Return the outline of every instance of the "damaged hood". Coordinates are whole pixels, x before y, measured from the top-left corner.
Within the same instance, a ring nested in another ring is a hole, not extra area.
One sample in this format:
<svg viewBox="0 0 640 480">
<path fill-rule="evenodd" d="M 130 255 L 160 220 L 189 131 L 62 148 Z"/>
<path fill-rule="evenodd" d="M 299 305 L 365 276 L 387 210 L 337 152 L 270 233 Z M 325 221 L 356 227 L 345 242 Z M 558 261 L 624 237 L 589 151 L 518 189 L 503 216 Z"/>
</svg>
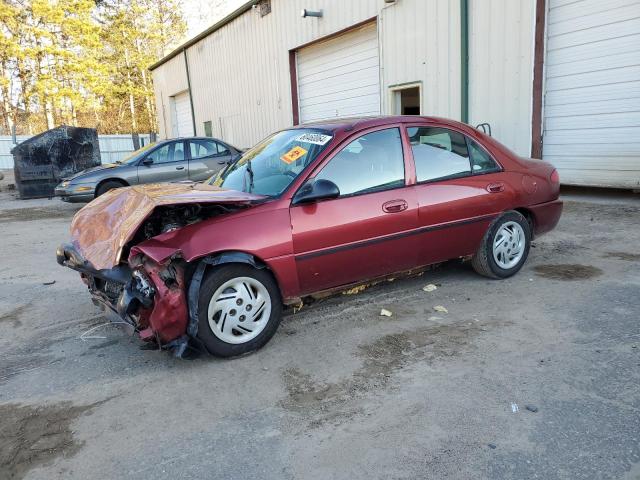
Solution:
<svg viewBox="0 0 640 480">
<path fill-rule="evenodd" d="M 144 221 L 148 218 L 156 207 L 161 206 L 187 204 L 224 204 L 245 205 L 268 198 L 262 195 L 223 189 L 205 184 L 182 182 L 184 183 L 152 184 L 114 189 L 95 199 L 76 213 L 71 224 L 71 240 L 78 252 L 98 270 L 112 268 L 119 263 L 123 247 L 131 240 Z"/>
</svg>

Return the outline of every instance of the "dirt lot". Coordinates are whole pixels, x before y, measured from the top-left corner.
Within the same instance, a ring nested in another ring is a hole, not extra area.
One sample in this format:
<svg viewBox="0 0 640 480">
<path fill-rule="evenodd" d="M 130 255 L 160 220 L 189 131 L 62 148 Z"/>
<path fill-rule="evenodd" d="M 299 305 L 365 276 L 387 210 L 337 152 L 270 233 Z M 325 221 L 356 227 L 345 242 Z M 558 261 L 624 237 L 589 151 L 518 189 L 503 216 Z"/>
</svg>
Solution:
<svg viewBox="0 0 640 480">
<path fill-rule="evenodd" d="M 176 478 L 273 479 L 537 478 L 546 479 L 640 479 L 640 201 L 637 197 L 618 201 L 585 198 L 569 201 L 558 229 L 536 241 L 526 266 L 516 277 L 502 282 L 480 278 L 466 265 L 448 264 L 417 278 L 398 280 L 351 295 L 333 297 L 287 317 L 271 343 L 258 353 L 230 361 L 204 357 L 189 361 L 177 360 L 166 353 L 139 349 L 141 343 L 104 322 L 76 274 L 55 264 L 55 247 L 68 238 L 68 222 L 78 207 L 53 200 L 16 201 L 3 187 L 0 193 L 0 230 L 3 248 L 0 277 L 0 478 L 44 479 Z M 429 282 L 439 286 L 433 293 L 421 290 Z M 381 307 L 394 312 L 392 317 L 379 316 Z M 435 305 L 446 306 L 448 313 L 434 312 Z"/>
</svg>

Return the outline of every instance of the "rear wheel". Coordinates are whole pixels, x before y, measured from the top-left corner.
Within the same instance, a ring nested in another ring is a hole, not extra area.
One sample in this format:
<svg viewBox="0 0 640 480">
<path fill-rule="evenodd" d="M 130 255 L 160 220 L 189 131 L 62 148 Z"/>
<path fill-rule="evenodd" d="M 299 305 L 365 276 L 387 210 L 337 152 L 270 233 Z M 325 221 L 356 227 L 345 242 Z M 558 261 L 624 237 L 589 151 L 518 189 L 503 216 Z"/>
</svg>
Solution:
<svg viewBox="0 0 640 480">
<path fill-rule="evenodd" d="M 486 233 L 478 250 L 472 260 L 472 266 L 477 273 L 492 278 L 507 278 L 518 272 L 526 260 L 530 249 L 531 230 L 530 225 L 526 218 L 516 211 L 509 211 L 502 215 L 492 223 Z"/>
<path fill-rule="evenodd" d="M 125 186 L 120 182 L 116 181 L 112 181 L 108 180 L 110 181 L 106 181 L 100 185 L 96 191 L 96 197 L 98 197 L 111 190 L 117 188 L 119 188 Z"/>
<path fill-rule="evenodd" d="M 204 344 L 209 353 L 222 357 L 236 356 L 256 350 L 265 345 L 275 333 L 281 320 L 282 305 L 279 290 L 275 281 L 268 271 L 243 264 L 228 264 L 217 267 L 209 272 L 201 285 L 198 308 L 198 337 Z"/>
</svg>

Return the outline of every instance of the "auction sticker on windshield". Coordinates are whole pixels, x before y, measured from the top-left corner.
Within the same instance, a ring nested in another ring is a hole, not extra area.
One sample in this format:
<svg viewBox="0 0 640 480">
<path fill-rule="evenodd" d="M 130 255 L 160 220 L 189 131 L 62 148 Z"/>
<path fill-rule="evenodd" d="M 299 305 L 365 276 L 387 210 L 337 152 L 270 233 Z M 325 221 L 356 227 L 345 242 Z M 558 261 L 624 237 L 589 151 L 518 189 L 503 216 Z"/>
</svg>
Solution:
<svg viewBox="0 0 640 480">
<path fill-rule="evenodd" d="M 290 164 L 294 162 L 306 154 L 307 154 L 307 150 L 299 146 L 295 146 L 290 150 L 286 153 L 280 157 L 283 162 Z"/>
<path fill-rule="evenodd" d="M 331 140 L 332 136 L 323 134 L 315 133 L 304 133 L 295 138 L 294 140 L 304 143 L 308 143 L 320 145 L 324 145 Z"/>
</svg>

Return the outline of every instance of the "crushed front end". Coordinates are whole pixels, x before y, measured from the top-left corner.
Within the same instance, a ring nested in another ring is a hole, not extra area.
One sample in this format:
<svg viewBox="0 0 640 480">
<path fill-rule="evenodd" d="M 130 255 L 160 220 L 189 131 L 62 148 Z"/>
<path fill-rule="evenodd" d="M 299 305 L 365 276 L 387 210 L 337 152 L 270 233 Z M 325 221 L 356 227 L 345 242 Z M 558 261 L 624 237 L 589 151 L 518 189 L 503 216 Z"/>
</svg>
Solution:
<svg viewBox="0 0 640 480">
<path fill-rule="evenodd" d="M 194 341 L 195 334 L 188 335 L 189 311 L 187 304 L 187 291 L 194 265 L 187 263 L 182 259 L 178 248 L 170 248 L 162 259 L 152 259 L 140 250 L 139 246 L 147 242 L 162 243 L 162 238 L 176 234 L 183 228 L 217 217 L 225 216 L 263 200 L 264 196 L 222 189 L 208 185 L 182 182 L 171 184 L 153 184 L 119 188 L 106 193 L 82 208 L 74 217 L 70 227 L 72 243 L 61 245 L 57 251 L 57 263 L 79 272 L 95 303 L 115 314 L 134 329 L 142 339 L 163 348 L 170 348 L 179 356 L 183 355 L 190 341 Z"/>
<path fill-rule="evenodd" d="M 172 349 L 177 356 L 183 356 L 189 343 L 187 334 L 188 314 L 185 283 L 185 263 L 178 259 L 170 260 L 162 265 L 142 256 L 135 256 L 129 264 L 121 264 L 109 269 L 95 269 L 77 250 L 71 243 L 59 246 L 56 254 L 58 263 L 79 272 L 82 279 L 88 288 L 94 303 L 101 306 L 130 326 L 142 340 L 156 344 L 160 348 Z"/>
</svg>

